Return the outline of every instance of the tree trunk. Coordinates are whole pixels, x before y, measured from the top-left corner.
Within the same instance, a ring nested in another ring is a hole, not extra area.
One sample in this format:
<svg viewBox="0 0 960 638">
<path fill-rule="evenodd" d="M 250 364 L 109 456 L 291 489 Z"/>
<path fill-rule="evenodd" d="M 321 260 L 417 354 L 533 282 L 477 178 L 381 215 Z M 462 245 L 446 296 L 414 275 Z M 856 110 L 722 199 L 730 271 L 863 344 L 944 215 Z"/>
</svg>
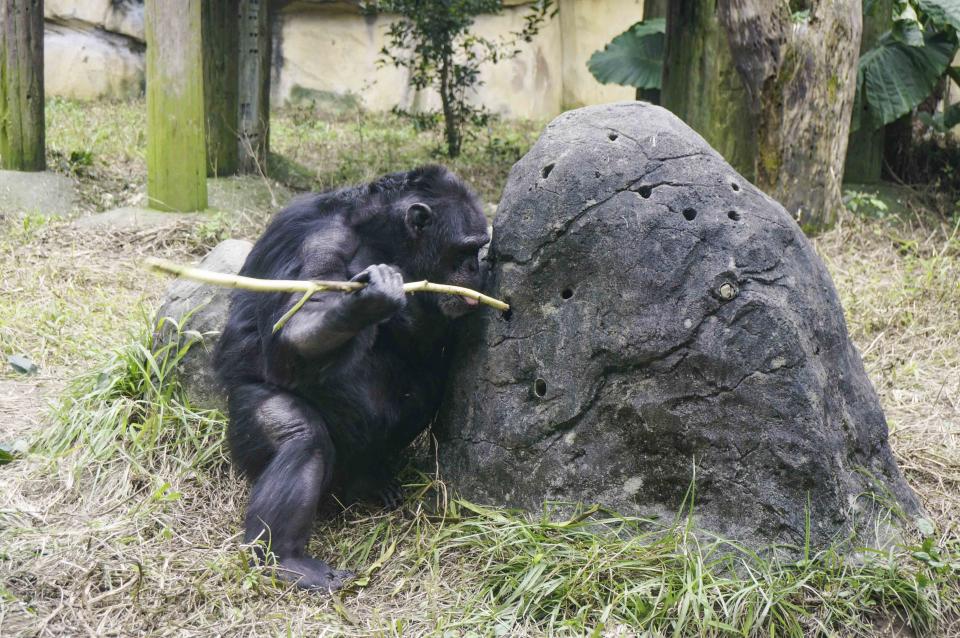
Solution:
<svg viewBox="0 0 960 638">
<path fill-rule="evenodd" d="M 742 81 L 734 66 L 725 34 L 716 17 L 715 0 L 674 0 L 667 5 L 667 32 L 665 60 L 661 96 L 663 105 L 682 119 L 704 137 L 734 168 L 748 179 L 753 179 L 755 150 L 754 122 L 750 115 L 747 94 Z"/>
<path fill-rule="evenodd" d="M 667 0 L 645 0 L 643 7 L 643 16 L 644 20 L 651 18 L 657 18 L 666 17 L 667 9 L 669 3 Z"/>
<path fill-rule="evenodd" d="M 239 158 L 240 170 L 245 173 L 266 173 L 269 148 L 269 100 L 270 78 L 271 35 L 268 5 L 267 0 L 239 0 Z"/>
<path fill-rule="evenodd" d="M 808 17 L 792 16 L 786 3 L 763 0 L 724 0 L 718 3 L 718 18 L 725 29 L 733 60 L 746 88 L 751 109 L 757 124 L 757 152 L 754 160 L 756 184 L 784 205 L 805 230 L 816 231 L 831 226 L 842 204 L 841 187 L 855 88 L 856 72 L 862 25 L 861 0 L 808 0 Z"/>
<path fill-rule="evenodd" d="M 460 151 L 460 124 L 458 114 L 452 103 L 454 99 L 450 85 L 450 66 L 451 62 L 449 58 L 445 58 L 441 64 L 440 73 L 440 94 L 444 119 L 445 131 L 448 152 L 448 156 L 452 158 L 458 156 Z"/>
<path fill-rule="evenodd" d="M 148 126 L 147 138 L 148 194 L 149 205 L 160 210 L 191 211 L 204 209 L 207 205 L 206 175 L 207 171 L 205 132 L 201 10 L 202 0 L 145 0 L 145 19 L 147 46 L 146 59 Z"/>
<path fill-rule="evenodd" d="M 239 50 L 238 23 L 239 0 L 206 0 L 203 4 L 204 93 L 206 117 L 207 165 L 208 176 L 230 175 L 238 171 L 238 116 L 239 112 L 238 95 L 238 54 Z"/>
<path fill-rule="evenodd" d="M 43 0 L 0 0 L 0 168 L 23 171 L 41 171 L 45 169 L 45 138 L 43 60 Z"/>
<path fill-rule="evenodd" d="M 885 126 L 872 130 L 862 125 L 858 130 L 850 133 L 845 163 L 844 180 L 849 182 L 874 183 L 880 182 L 883 158 Z M 865 11 L 863 17 L 863 32 L 860 50 L 860 55 L 872 48 L 889 27 L 892 8 L 892 0 L 876 0 L 870 8 L 869 13 Z"/>
</svg>

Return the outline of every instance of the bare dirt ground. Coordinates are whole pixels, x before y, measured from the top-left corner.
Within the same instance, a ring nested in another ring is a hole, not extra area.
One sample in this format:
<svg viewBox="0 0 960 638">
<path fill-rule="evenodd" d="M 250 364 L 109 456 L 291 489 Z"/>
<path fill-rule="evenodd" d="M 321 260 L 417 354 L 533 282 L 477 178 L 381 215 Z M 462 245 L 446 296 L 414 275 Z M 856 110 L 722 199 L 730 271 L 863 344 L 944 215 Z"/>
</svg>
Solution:
<svg viewBox="0 0 960 638">
<path fill-rule="evenodd" d="M 12 440 L 28 440 L 41 428 L 44 421 L 46 406 L 49 398 L 56 395 L 63 386 L 59 379 L 26 381 L 7 379 L 0 379 L 0 423 L 3 423 L 2 431 L 5 438 Z"/>
</svg>

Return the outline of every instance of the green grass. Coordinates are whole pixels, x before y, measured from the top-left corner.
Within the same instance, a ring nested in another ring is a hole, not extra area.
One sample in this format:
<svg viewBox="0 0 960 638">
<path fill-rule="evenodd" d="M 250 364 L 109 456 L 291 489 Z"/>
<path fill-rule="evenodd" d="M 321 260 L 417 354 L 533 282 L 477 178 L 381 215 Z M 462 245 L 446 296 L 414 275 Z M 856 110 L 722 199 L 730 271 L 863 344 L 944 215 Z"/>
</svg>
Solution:
<svg viewBox="0 0 960 638">
<path fill-rule="evenodd" d="M 283 110 L 271 120 L 271 142 L 273 151 L 298 164 L 316 168 L 306 171 L 311 189 L 324 190 L 348 184 L 367 182 L 383 174 L 427 163 L 444 163 L 472 184 L 486 203 L 498 203 L 505 178 L 510 168 L 526 151 L 539 134 L 543 123 L 524 121 L 493 121 L 490 125 L 473 129 L 459 157 L 452 160 L 443 155 L 439 127 L 423 132 L 411 118 L 390 113 L 368 113 L 360 110 L 331 117 L 319 114 L 307 106 Z"/>
<path fill-rule="evenodd" d="M 492 120 L 487 126 L 470 128 L 461 156 L 451 161 L 442 152 L 442 136 L 438 127 L 425 131 L 410 117 L 389 113 L 371 113 L 358 108 L 334 114 L 305 105 L 271 109 L 269 176 L 297 190 L 323 190 L 370 181 L 383 174 L 430 163 L 445 163 L 472 184 L 485 203 L 497 203 L 508 171 L 538 136 L 544 122 Z M 52 168 L 79 178 L 81 198 L 88 209 L 98 211 L 122 205 L 143 205 L 146 176 L 146 109 L 143 100 L 91 103 L 54 98 L 46 103 L 48 160 Z"/>
<path fill-rule="evenodd" d="M 71 454 L 73 464 L 80 468 L 106 464 L 118 460 L 144 474 L 149 473 L 171 460 L 185 471 L 205 469 L 226 462 L 224 451 L 225 418 L 216 411 L 192 409 L 185 399 L 176 380 L 177 365 L 197 339 L 181 333 L 180 325 L 170 318 L 162 318 L 155 324 L 145 317 L 143 330 L 127 344 L 115 351 L 103 367 L 82 375 L 72 382 L 53 414 L 57 425 L 46 430 L 37 442 L 36 449 L 53 458 Z M 153 344 L 156 333 L 172 334 L 164 344 Z"/>
</svg>

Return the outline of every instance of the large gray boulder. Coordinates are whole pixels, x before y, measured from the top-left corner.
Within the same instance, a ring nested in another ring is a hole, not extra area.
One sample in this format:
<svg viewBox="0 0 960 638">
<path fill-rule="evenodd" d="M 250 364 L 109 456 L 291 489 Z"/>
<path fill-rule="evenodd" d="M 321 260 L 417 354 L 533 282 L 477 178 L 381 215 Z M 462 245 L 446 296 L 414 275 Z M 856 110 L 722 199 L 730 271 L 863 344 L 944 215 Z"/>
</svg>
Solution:
<svg viewBox="0 0 960 638">
<path fill-rule="evenodd" d="M 154 350 L 174 354 L 184 346 L 191 345 L 177 365 L 179 382 L 192 406 L 204 409 L 218 409 L 226 414 L 226 400 L 211 366 L 211 355 L 227 319 L 232 289 L 204 284 L 185 279 L 176 279 L 169 287 L 156 317 L 158 325 L 154 340 Z M 250 241 L 230 239 L 219 243 L 199 264 L 199 268 L 229 274 L 238 274 L 252 247 Z M 176 344 L 175 348 L 165 348 L 170 344 Z"/>
<path fill-rule="evenodd" d="M 492 294 L 513 304 L 509 316 L 480 312 L 462 330 L 445 404 L 438 419 L 443 477 L 469 500 L 541 511 L 544 501 L 600 503 L 625 513 L 673 518 L 695 483 L 693 510 L 699 526 L 758 547 L 773 543 L 802 544 L 808 505 L 815 546 L 852 530 L 856 519 L 869 524 L 879 502 L 912 515 L 919 503 L 900 475 L 887 441 L 887 424 L 860 358 L 849 339 L 837 294 L 824 265 L 787 211 L 740 176 L 701 137 L 665 109 L 630 101 L 567 112 L 553 121 L 530 152 L 512 168 L 495 223 L 491 249 Z"/>
</svg>

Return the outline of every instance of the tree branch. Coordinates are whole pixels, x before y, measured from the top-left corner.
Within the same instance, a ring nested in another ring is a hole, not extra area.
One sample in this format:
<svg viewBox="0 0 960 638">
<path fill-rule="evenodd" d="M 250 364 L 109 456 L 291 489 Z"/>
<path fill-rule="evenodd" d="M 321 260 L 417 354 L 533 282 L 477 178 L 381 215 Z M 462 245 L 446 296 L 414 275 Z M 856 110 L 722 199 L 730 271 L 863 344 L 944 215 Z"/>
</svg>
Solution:
<svg viewBox="0 0 960 638">
<path fill-rule="evenodd" d="M 303 292 L 303 296 L 273 327 L 274 332 L 278 331 L 304 304 L 312 295 L 321 292 L 352 292 L 364 288 L 367 284 L 356 282 L 323 281 L 311 280 L 268 280 L 215 272 L 179 264 L 162 258 L 148 257 L 144 263 L 149 269 L 208 284 L 224 287 L 244 289 L 256 292 Z M 468 288 L 444 284 L 431 283 L 425 280 L 403 284 L 404 292 L 408 294 L 427 292 L 456 295 L 472 299 L 501 311 L 509 310 L 509 305 L 501 301 Z"/>
</svg>

